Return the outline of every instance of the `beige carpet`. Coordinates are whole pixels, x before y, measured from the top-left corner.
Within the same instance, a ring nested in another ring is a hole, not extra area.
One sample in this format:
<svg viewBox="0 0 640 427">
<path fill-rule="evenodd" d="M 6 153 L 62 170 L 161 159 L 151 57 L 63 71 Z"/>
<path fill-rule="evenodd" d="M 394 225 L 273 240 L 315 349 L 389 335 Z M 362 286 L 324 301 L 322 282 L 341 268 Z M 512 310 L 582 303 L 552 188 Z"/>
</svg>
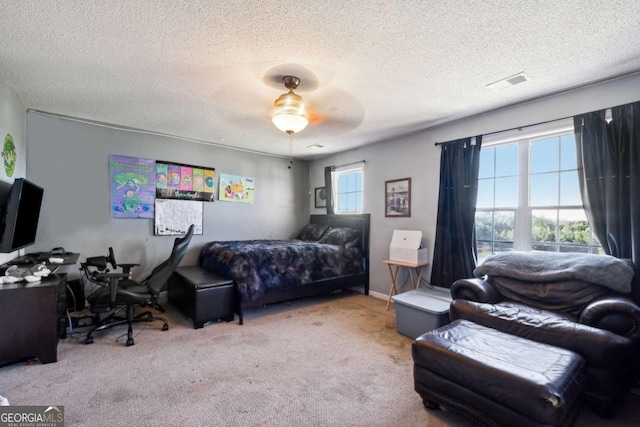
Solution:
<svg viewBox="0 0 640 427">
<path fill-rule="evenodd" d="M 172 426 L 472 426 L 463 416 L 447 410 L 427 411 L 413 388 L 411 340 L 397 333 L 393 309 L 385 313 L 385 302 L 362 294 L 305 300 L 250 310 L 242 327 L 235 322 L 210 324 L 195 331 L 189 321 L 166 303 L 171 329 L 163 333 L 155 324 L 137 329 L 136 344 L 128 348 L 115 340 L 126 330 L 120 329 L 96 334 L 94 345 L 83 345 L 80 334 L 59 342 L 57 363 L 47 365 L 18 363 L 0 368 L 0 395 L 7 397 L 12 405 L 64 405 L 66 426 L 106 426 L 125 425 Z M 621 426 L 640 425 L 639 397 L 631 396 L 622 412 L 613 421 L 600 420 L 587 409 L 581 410 L 576 426 Z"/>
</svg>

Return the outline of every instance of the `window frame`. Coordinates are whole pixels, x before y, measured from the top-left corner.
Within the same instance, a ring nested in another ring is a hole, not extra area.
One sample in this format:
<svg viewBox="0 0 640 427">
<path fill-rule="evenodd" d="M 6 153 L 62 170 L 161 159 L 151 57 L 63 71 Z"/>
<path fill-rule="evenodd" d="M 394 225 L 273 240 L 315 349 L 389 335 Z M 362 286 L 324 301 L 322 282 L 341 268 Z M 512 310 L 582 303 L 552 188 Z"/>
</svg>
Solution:
<svg viewBox="0 0 640 427">
<path fill-rule="evenodd" d="M 477 239 L 477 243 L 486 242 L 490 244 L 492 254 L 496 243 L 501 241 L 495 241 L 495 228 L 494 220 L 496 212 L 505 211 L 515 211 L 514 220 L 514 228 L 513 251 L 531 251 L 534 243 L 532 239 L 532 214 L 534 210 L 554 210 L 559 211 L 567 209 L 579 209 L 584 211 L 584 205 L 561 205 L 559 198 L 556 205 L 538 206 L 533 207 L 530 203 L 531 185 L 531 143 L 536 140 L 556 137 L 560 138 L 564 135 L 573 134 L 573 123 L 571 119 L 564 119 L 524 129 L 517 129 L 483 137 L 482 150 L 487 149 L 504 147 L 510 145 L 516 145 L 518 152 L 518 189 L 517 206 L 513 208 L 509 207 L 495 208 L 495 194 L 494 197 L 494 206 L 489 208 L 476 208 L 476 213 L 481 212 L 492 213 L 492 235 L 490 241 Z M 589 243 L 576 245 L 582 248 L 586 247 L 589 253 L 593 253 L 598 246 L 594 242 L 592 230 Z M 571 246 L 575 244 L 557 242 L 540 242 L 540 244 L 553 245 L 558 252 L 561 246 Z M 560 176 L 563 171 L 561 163 L 559 169 L 552 171 Z M 556 219 L 556 233 L 558 230 L 558 223 Z"/>
<path fill-rule="evenodd" d="M 331 172 L 332 192 L 332 196 L 334 209 L 334 213 L 339 215 L 360 214 L 364 212 L 364 175 L 365 171 L 364 166 L 364 162 L 358 162 L 353 164 L 337 167 Z M 359 171 L 361 175 L 360 180 L 360 188 L 355 191 L 339 192 L 339 185 L 340 177 L 354 173 Z M 352 194 L 354 193 L 359 193 L 359 200 L 360 210 L 350 211 L 340 211 L 340 206 L 339 202 L 341 194 Z"/>
</svg>

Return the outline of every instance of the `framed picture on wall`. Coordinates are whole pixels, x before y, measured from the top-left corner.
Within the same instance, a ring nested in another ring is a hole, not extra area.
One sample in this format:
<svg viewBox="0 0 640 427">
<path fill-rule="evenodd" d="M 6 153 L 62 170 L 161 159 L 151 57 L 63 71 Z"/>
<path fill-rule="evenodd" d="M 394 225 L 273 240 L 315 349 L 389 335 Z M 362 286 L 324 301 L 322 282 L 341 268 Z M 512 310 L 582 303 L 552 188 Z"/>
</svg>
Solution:
<svg viewBox="0 0 640 427">
<path fill-rule="evenodd" d="M 325 187 L 317 187 L 319 188 L 315 188 L 315 208 L 322 208 L 326 207 L 326 192 Z"/>
<path fill-rule="evenodd" d="M 411 217 L 411 178 L 402 178 L 404 179 L 391 180 L 385 182 L 385 217 Z"/>
</svg>

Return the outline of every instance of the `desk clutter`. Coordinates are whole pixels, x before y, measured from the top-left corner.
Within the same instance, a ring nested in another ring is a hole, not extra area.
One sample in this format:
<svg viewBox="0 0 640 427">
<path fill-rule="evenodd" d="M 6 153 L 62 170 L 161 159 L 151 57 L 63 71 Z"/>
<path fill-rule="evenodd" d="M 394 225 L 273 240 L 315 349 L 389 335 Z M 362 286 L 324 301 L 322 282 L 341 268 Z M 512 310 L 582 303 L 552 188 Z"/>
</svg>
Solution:
<svg viewBox="0 0 640 427">
<path fill-rule="evenodd" d="M 77 253 L 66 252 L 63 248 L 59 247 L 47 252 L 38 252 L 29 254 L 15 258 L 0 267 L 0 284 L 6 284 L 20 282 L 37 282 L 55 272 L 60 265 L 71 265 L 76 263 L 79 257 Z"/>
<path fill-rule="evenodd" d="M 21 281 L 34 282 L 41 281 L 43 277 L 48 277 L 51 272 L 44 262 L 30 267 L 18 267 L 18 265 L 12 265 L 7 268 L 5 272 L 5 275 L 0 277 L 0 284 L 13 283 Z"/>
</svg>

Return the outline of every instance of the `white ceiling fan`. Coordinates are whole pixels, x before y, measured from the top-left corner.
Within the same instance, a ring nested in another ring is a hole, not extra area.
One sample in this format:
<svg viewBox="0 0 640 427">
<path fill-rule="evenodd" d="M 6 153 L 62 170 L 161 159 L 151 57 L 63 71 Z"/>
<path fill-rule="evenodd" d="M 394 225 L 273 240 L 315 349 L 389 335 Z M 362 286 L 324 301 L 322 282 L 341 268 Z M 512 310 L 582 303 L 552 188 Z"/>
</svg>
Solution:
<svg viewBox="0 0 640 427">
<path fill-rule="evenodd" d="M 345 132 L 358 126 L 364 118 L 364 108 L 355 98 L 344 90 L 339 89 L 330 85 L 331 76 L 324 77 L 327 81 L 321 82 L 314 72 L 305 67 L 295 64 L 286 64 L 274 67 L 267 71 L 263 79 L 264 83 L 271 87 L 280 89 L 285 88 L 290 90 L 276 99 L 271 110 L 272 123 L 279 129 L 286 133 L 296 133 L 301 132 L 302 137 L 307 134 L 311 136 L 333 136 Z M 286 126 L 282 123 L 291 123 Z"/>
</svg>

